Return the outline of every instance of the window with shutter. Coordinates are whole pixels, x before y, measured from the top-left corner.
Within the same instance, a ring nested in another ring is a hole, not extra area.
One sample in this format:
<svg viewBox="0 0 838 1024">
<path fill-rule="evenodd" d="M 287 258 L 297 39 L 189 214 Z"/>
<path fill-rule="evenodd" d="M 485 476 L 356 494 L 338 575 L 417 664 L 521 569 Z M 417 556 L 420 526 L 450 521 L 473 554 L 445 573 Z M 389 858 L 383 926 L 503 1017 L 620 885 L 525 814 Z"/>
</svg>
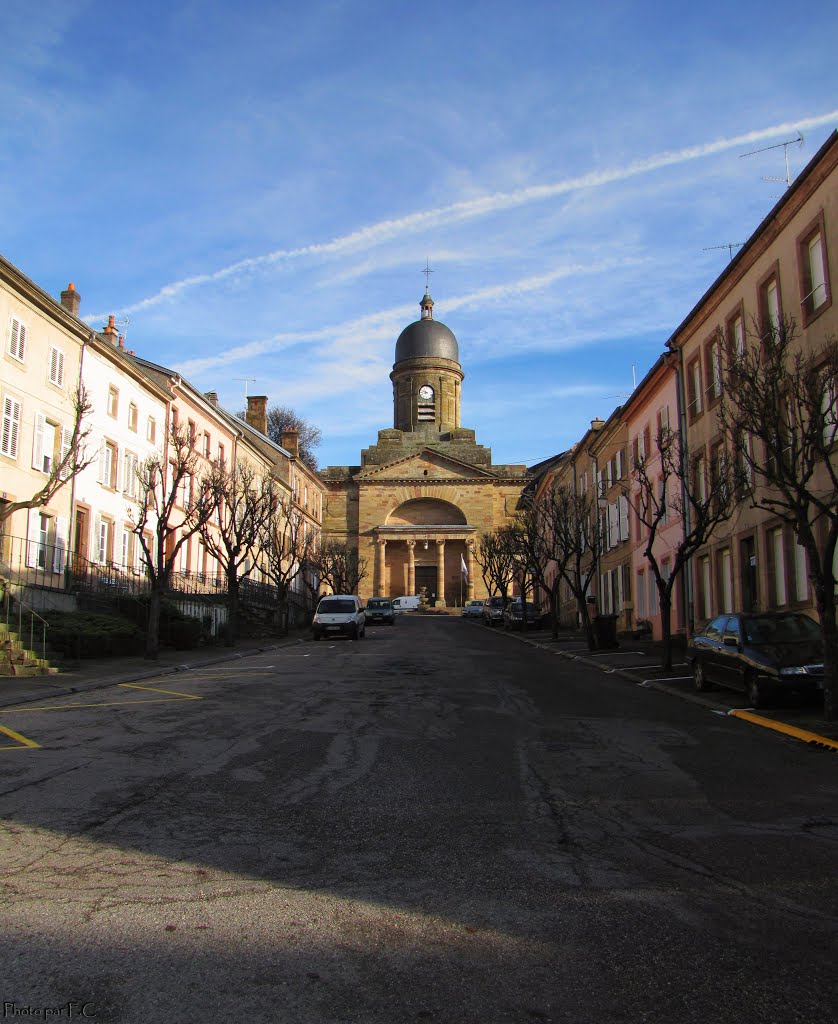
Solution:
<svg viewBox="0 0 838 1024">
<path fill-rule="evenodd" d="M 68 519 L 61 517 L 57 517 L 55 531 L 55 540 L 53 554 L 53 572 L 58 573 L 63 572 L 66 562 L 67 537 L 68 527 Z"/>
<path fill-rule="evenodd" d="M 68 458 L 70 455 L 72 447 L 73 433 L 72 429 L 65 427 L 61 427 L 61 462 L 64 467 L 61 472 L 61 479 L 66 480 L 72 475 L 73 466 L 72 464 L 73 460 Z"/>
<path fill-rule="evenodd" d="M 50 350 L 49 373 L 49 382 L 62 388 L 64 384 L 64 376 L 65 356 L 62 350 L 52 345 Z"/>
<path fill-rule="evenodd" d="M 9 354 L 15 359 L 21 362 L 25 362 L 26 344 L 26 337 L 27 329 L 25 324 L 13 316 L 10 323 L 9 348 Z"/>
<path fill-rule="evenodd" d="M 21 413 L 21 407 L 20 402 L 9 396 L 4 396 L 3 403 L 2 440 L 1 450 L 3 455 L 12 459 L 17 459 L 17 455 Z"/>
<path fill-rule="evenodd" d="M 627 497 L 622 496 L 618 499 L 619 515 L 619 540 L 625 541 L 630 539 L 629 526 L 629 503 Z"/>
</svg>

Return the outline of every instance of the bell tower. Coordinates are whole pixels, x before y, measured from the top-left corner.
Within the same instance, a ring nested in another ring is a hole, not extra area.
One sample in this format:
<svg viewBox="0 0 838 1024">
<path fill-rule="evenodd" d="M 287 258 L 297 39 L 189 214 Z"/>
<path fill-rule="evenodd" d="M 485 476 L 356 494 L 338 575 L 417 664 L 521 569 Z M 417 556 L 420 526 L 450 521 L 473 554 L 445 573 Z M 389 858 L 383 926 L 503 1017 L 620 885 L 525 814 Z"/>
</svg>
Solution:
<svg viewBox="0 0 838 1024">
<path fill-rule="evenodd" d="M 460 365 L 457 340 L 448 327 L 433 317 L 433 301 L 426 281 L 425 293 L 420 303 L 420 318 L 404 329 L 397 340 L 394 365 L 390 376 L 393 386 L 394 410 L 394 428 L 408 433 L 443 434 L 460 427 L 460 393 L 464 374 Z M 432 271 L 426 266 L 424 273 L 428 276 Z"/>
</svg>

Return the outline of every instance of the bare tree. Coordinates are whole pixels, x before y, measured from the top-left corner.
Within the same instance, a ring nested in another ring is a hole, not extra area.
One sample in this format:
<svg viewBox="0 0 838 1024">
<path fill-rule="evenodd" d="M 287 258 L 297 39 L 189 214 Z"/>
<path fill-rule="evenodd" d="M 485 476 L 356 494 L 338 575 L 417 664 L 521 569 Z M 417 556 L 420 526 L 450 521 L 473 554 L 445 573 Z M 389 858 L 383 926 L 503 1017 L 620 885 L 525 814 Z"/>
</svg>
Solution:
<svg viewBox="0 0 838 1024">
<path fill-rule="evenodd" d="M 270 408 L 267 413 L 267 436 L 277 444 L 281 445 L 283 431 L 290 430 L 296 431 L 298 436 L 298 452 L 300 460 L 313 470 L 317 470 L 318 466 L 315 450 L 320 444 L 322 440 L 322 433 L 320 429 L 306 420 L 289 407 L 276 405 Z M 243 410 L 237 413 L 239 419 L 246 419 L 246 414 Z"/>
<path fill-rule="evenodd" d="M 511 525 L 504 525 L 488 533 L 482 535 L 475 549 L 475 559 L 480 567 L 483 580 L 490 595 L 499 593 L 503 597 L 505 606 L 508 598 L 508 593 L 514 581 L 517 559 L 517 547 L 510 535 Z"/>
<path fill-rule="evenodd" d="M 831 721 L 838 713 L 838 627 L 836 623 L 836 547 L 838 536 L 838 340 L 827 337 L 820 346 L 802 344 L 795 319 L 786 317 L 766 330 L 753 323 L 742 351 L 725 350 L 723 395 L 718 410 L 719 423 L 730 447 L 738 450 L 746 494 L 752 506 L 769 512 L 790 526 L 807 555 L 808 569 L 824 639 L 825 715 Z"/>
<path fill-rule="evenodd" d="M 561 485 L 553 489 L 550 499 L 542 507 L 544 528 L 551 541 L 552 556 L 557 571 L 552 584 L 555 593 L 555 606 L 557 610 L 559 581 L 564 580 L 575 600 L 578 618 L 590 651 L 597 646 L 587 600 L 591 584 L 598 570 L 601 543 L 599 519 L 594 492 L 578 493 L 566 486 Z M 554 619 L 554 636 L 557 636 L 557 623 Z"/>
<path fill-rule="evenodd" d="M 159 629 L 162 597 L 168 590 L 178 555 L 183 545 L 209 522 L 215 508 L 214 491 L 211 478 L 201 474 L 201 459 L 195 447 L 197 439 L 186 427 L 172 421 L 168 430 L 167 444 L 137 468 L 138 496 L 129 512 L 135 533 L 143 550 L 145 566 L 150 585 L 150 599 L 146 646 L 146 658 L 157 659 L 159 652 Z"/>
<path fill-rule="evenodd" d="M 722 453 L 710 467 L 709 480 L 703 456 L 687 452 L 681 442 L 681 434 L 662 423 L 655 440 L 654 450 L 637 456 L 632 468 L 632 479 L 636 488 L 622 491 L 646 531 L 644 554 L 655 580 L 659 602 L 662 632 L 661 664 L 666 671 L 672 670 L 671 608 L 674 590 L 692 556 L 707 543 L 717 527 L 731 518 L 737 508 L 739 488 L 735 461 Z M 666 555 L 671 561 L 665 573 L 656 540 L 674 518 L 680 520 L 681 526 L 671 547 L 666 547 Z"/>
<path fill-rule="evenodd" d="M 514 527 L 514 540 L 518 550 L 518 559 L 515 576 L 519 583 L 522 597 L 522 627 L 525 631 L 528 627 L 528 611 L 526 597 L 537 587 L 548 595 L 551 611 L 551 620 L 555 625 L 556 617 L 554 613 L 556 600 L 548 571 L 553 563 L 553 555 L 551 539 L 544 529 L 544 518 L 542 507 L 551 492 L 548 490 L 538 502 L 528 503 L 516 513 Z"/>
<path fill-rule="evenodd" d="M 314 534 L 308 529 L 305 519 L 290 499 L 278 498 L 275 503 L 275 512 L 263 526 L 261 533 L 261 546 L 267 561 L 266 570 L 277 589 L 279 609 L 279 627 L 282 634 L 288 633 L 289 603 L 292 584 L 297 578 L 305 581 L 315 555 L 314 546 Z"/>
<path fill-rule="evenodd" d="M 98 449 L 88 455 L 86 443 L 90 436 L 90 426 L 84 424 L 84 419 L 91 412 L 92 407 L 84 385 L 80 383 L 72 397 L 73 413 L 73 423 L 71 428 L 62 428 L 60 446 L 54 458 L 50 458 L 50 466 L 46 480 L 41 488 L 31 497 L 27 499 L 0 503 L 0 524 L 19 511 L 34 509 L 46 506 L 64 485 L 98 458 Z M 17 448 L 17 437 L 10 434 L 9 442 L 12 449 Z M 8 430 L 16 430 L 17 426 L 13 423 Z"/>
<path fill-rule="evenodd" d="M 229 466 L 216 464 L 211 475 L 209 497 L 213 505 L 211 518 L 199 528 L 205 547 L 213 554 L 226 577 L 228 608 L 226 639 L 227 647 L 235 644 L 238 627 L 240 569 L 253 560 L 265 527 L 275 513 L 277 501 L 272 480 L 269 474 L 258 474 L 252 465 L 246 462 L 238 462 Z"/>
<path fill-rule="evenodd" d="M 311 553 L 309 564 L 322 584 L 328 585 L 334 594 L 357 594 L 361 582 L 368 574 L 368 566 L 367 559 L 360 556 L 357 548 L 345 543 L 331 541 L 322 545 L 318 551 Z"/>
</svg>

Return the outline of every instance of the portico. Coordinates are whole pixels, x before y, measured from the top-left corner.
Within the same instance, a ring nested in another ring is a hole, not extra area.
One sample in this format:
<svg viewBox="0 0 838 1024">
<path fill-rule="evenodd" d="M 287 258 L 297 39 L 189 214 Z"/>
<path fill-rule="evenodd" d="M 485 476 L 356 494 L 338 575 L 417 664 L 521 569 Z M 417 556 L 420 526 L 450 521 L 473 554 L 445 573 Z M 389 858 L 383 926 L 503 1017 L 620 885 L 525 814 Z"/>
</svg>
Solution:
<svg viewBox="0 0 838 1024">
<path fill-rule="evenodd" d="M 476 527 L 465 525 L 441 525 L 427 526 L 382 525 L 375 530 L 376 560 L 374 589 L 377 596 L 415 595 L 425 589 L 428 600 L 436 607 L 441 607 L 474 597 L 475 562 L 474 558 Z"/>
</svg>

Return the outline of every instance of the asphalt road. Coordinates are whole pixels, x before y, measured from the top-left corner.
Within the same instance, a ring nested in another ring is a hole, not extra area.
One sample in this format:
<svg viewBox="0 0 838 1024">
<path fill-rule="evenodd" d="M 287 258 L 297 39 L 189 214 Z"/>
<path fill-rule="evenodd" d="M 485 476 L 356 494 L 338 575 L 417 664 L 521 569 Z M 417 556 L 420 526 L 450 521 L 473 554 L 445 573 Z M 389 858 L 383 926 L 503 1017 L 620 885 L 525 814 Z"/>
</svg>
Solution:
<svg viewBox="0 0 838 1024">
<path fill-rule="evenodd" d="M 405 617 L 395 628 L 368 629 L 366 640 L 307 643 L 192 673 L 50 700 L 1 713 L 0 798 L 0 994 L 3 1016 L 136 1022 L 236 1021 L 497 1024 L 544 1022 L 828 1022 L 838 1020 L 838 758 L 587 667 L 575 665 L 481 626 L 453 619 Z"/>
</svg>

